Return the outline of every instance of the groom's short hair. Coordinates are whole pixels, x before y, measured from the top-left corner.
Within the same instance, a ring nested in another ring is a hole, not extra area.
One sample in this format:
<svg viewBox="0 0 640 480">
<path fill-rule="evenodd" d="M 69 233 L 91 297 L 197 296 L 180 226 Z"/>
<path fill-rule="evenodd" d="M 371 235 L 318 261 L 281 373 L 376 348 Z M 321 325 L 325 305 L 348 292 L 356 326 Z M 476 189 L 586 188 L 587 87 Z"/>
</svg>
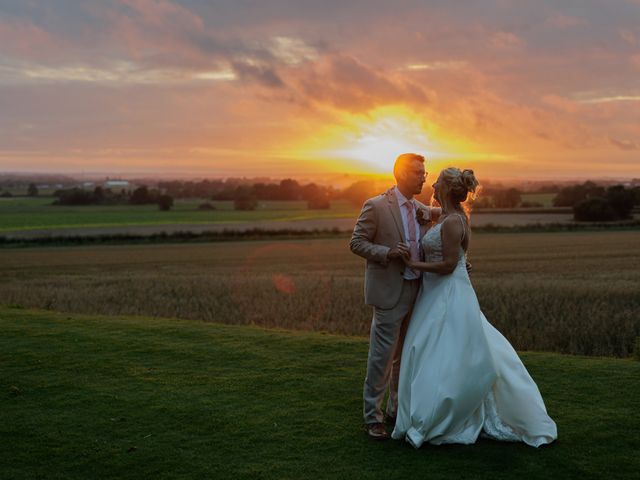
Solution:
<svg viewBox="0 0 640 480">
<path fill-rule="evenodd" d="M 417 160 L 424 164 L 425 158 L 421 155 L 413 153 L 403 153 L 396 158 L 394 165 L 393 172 L 395 177 L 397 178 L 399 172 L 405 170 L 410 166 L 412 162 Z"/>
</svg>

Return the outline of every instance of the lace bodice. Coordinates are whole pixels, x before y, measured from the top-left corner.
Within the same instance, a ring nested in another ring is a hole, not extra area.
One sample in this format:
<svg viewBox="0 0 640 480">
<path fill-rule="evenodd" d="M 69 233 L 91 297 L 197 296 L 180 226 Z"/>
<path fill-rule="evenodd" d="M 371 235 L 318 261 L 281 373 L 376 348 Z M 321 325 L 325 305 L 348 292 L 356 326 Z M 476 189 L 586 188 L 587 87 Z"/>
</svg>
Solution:
<svg viewBox="0 0 640 480">
<path fill-rule="evenodd" d="M 439 262 L 443 260 L 443 249 L 441 231 L 442 223 L 437 223 L 427 231 L 421 240 L 421 244 L 425 258 L 425 262 Z M 466 264 L 466 254 L 461 245 L 460 248 L 460 254 L 459 263 Z"/>
</svg>

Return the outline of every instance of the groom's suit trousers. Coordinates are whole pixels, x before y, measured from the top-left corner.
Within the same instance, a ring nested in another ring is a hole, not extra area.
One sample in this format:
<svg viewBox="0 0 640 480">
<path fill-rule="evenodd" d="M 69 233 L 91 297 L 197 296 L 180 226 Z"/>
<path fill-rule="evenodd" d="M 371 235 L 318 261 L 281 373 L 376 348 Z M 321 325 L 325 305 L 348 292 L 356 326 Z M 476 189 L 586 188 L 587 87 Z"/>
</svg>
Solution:
<svg viewBox="0 0 640 480">
<path fill-rule="evenodd" d="M 374 307 L 374 311 L 370 333 L 370 342 L 367 366 L 367 371 L 364 386 L 364 420 L 366 424 L 383 422 L 382 404 L 388 386 L 389 396 L 386 410 L 388 416 L 396 417 L 397 405 L 398 380 L 403 341 L 410 318 L 411 313 L 419 288 L 420 280 L 403 280 L 401 295 L 396 305 L 388 309 Z"/>
</svg>

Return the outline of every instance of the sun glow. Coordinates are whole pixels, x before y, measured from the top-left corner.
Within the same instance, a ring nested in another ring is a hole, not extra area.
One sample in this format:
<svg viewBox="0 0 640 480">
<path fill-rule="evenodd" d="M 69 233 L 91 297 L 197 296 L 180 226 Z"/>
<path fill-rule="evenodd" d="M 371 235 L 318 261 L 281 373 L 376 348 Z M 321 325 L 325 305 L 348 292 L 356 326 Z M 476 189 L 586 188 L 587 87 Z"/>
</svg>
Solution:
<svg viewBox="0 0 640 480">
<path fill-rule="evenodd" d="M 307 158 L 320 158 L 352 166 L 364 173 L 374 173 L 389 174 L 397 156 L 402 153 L 416 153 L 426 156 L 430 164 L 446 162 L 446 158 L 461 155 L 461 146 L 447 141 L 436 125 L 430 123 L 405 107 L 382 107 L 364 114 L 345 116 L 338 122 L 318 134 L 313 141 L 314 145 L 307 145 Z"/>
</svg>

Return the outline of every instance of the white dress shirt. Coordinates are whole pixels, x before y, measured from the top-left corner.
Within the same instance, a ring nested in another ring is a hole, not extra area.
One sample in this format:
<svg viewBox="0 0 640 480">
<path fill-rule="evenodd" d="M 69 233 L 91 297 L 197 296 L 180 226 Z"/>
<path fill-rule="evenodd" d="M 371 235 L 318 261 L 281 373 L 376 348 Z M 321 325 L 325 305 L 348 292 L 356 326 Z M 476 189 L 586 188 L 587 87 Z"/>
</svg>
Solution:
<svg viewBox="0 0 640 480">
<path fill-rule="evenodd" d="M 410 212 L 411 210 L 407 202 L 413 203 L 415 212 L 417 212 L 417 207 L 413 200 L 408 200 L 400 191 L 396 185 L 395 192 L 400 210 L 405 238 L 408 242 L 410 238 L 409 233 L 409 224 L 408 224 Z M 403 274 L 403 277 L 408 280 L 412 280 L 420 278 L 419 274 L 407 267 L 406 267 Z M 415 239 L 420 249 L 420 226 L 417 220 L 416 215 L 412 215 L 412 221 L 415 222 L 415 230 L 417 238 Z"/>
</svg>

